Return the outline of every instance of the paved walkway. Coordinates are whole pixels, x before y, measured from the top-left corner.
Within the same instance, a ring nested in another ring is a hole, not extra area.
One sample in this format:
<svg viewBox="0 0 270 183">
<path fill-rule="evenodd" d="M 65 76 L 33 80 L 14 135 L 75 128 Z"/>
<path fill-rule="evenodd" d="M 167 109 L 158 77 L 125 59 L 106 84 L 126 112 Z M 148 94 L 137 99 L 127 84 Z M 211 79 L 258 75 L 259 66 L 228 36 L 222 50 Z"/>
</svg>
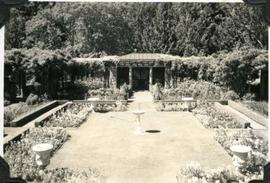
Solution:
<svg viewBox="0 0 270 183">
<path fill-rule="evenodd" d="M 223 165 L 232 166 L 232 162 L 230 157 L 218 143 L 213 139 L 214 131 L 206 129 L 196 120 L 192 113 L 186 112 L 157 112 L 149 110 L 144 114 L 142 123 L 144 130 L 159 130 L 159 133 L 145 133 L 141 136 L 134 133 L 136 128 L 135 117 L 130 111 L 124 112 L 95 113 L 89 117 L 88 121 L 83 124 L 80 128 L 69 130 L 71 137 L 56 154 L 52 157 L 51 162 L 48 168 L 67 167 L 78 169 L 82 169 L 90 167 L 96 168 L 109 177 L 107 182 L 114 183 L 176 183 L 176 175 L 180 168 L 193 161 L 200 163 L 203 167 L 216 168 Z M 141 105 L 142 109 L 148 106 L 143 102 Z M 131 104 L 130 108 L 133 108 Z"/>
<path fill-rule="evenodd" d="M 132 98 L 133 102 L 129 104 L 128 109 L 128 111 L 137 110 L 141 109 L 139 110 L 152 111 L 156 111 L 155 107 L 152 101 L 153 101 L 153 98 L 150 92 L 146 91 L 142 91 L 138 92 L 135 92 L 133 97 Z"/>
</svg>

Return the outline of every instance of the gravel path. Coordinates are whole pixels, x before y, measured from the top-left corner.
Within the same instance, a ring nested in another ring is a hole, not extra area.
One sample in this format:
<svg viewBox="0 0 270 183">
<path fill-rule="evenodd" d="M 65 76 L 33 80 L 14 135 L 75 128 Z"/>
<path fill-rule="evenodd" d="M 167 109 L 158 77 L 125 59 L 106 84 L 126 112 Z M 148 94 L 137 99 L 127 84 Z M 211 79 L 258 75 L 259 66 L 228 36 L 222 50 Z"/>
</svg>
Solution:
<svg viewBox="0 0 270 183">
<path fill-rule="evenodd" d="M 199 163 L 204 167 L 215 168 L 224 165 L 232 166 L 232 162 L 231 158 L 217 142 L 213 138 L 214 134 L 214 130 L 205 129 L 195 118 L 192 113 L 186 112 L 155 112 L 149 105 L 149 101 L 139 101 L 142 109 L 148 110 L 142 117 L 142 125 L 144 130 L 154 130 L 160 133 L 146 133 L 139 135 L 134 133 L 136 128 L 135 117 L 131 111 L 123 112 L 95 113 L 80 127 L 76 129 L 68 129 L 71 135 L 71 139 L 63 145 L 63 147 L 52 157 L 51 162 L 48 168 L 67 167 L 78 169 L 82 169 L 90 167 L 99 169 L 104 174 L 108 176 L 108 182 L 113 183 L 176 183 L 176 175 L 180 167 L 184 167 L 188 163 L 195 161 Z M 136 109 L 136 105 L 130 105 L 130 110 Z"/>
</svg>

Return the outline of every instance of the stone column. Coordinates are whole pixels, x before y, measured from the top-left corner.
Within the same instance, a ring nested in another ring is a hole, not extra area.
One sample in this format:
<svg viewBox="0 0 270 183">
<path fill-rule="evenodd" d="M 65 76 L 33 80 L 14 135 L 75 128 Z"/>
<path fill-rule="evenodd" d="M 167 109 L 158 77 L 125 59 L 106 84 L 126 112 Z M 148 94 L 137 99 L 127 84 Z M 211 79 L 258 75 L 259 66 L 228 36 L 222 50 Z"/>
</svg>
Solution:
<svg viewBox="0 0 270 183">
<path fill-rule="evenodd" d="M 165 76 L 165 88 L 167 89 L 171 87 L 172 85 L 171 86 L 172 82 L 172 72 L 170 67 L 165 67 L 165 74 L 164 72 Z"/>
<path fill-rule="evenodd" d="M 132 67 L 129 67 L 129 83 L 131 89 L 132 87 Z"/>
<path fill-rule="evenodd" d="M 109 79 L 109 87 L 112 88 L 116 88 L 117 86 L 117 67 L 112 65 L 110 68 Z"/>
<path fill-rule="evenodd" d="M 150 67 L 149 70 L 149 89 L 151 92 L 153 81 L 153 67 Z"/>
</svg>

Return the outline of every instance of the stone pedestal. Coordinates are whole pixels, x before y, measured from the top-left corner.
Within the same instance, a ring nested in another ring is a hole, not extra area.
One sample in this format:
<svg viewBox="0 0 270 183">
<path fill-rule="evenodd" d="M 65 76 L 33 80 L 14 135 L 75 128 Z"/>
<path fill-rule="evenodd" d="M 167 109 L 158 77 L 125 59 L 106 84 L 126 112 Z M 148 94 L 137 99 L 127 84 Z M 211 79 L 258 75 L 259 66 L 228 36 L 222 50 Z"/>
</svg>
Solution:
<svg viewBox="0 0 270 183">
<path fill-rule="evenodd" d="M 135 110 L 137 111 L 133 111 L 133 114 L 137 115 L 136 116 L 137 128 L 135 132 L 135 134 L 139 135 L 144 133 L 144 131 L 141 124 L 141 116 L 146 112 L 142 110 Z"/>
</svg>

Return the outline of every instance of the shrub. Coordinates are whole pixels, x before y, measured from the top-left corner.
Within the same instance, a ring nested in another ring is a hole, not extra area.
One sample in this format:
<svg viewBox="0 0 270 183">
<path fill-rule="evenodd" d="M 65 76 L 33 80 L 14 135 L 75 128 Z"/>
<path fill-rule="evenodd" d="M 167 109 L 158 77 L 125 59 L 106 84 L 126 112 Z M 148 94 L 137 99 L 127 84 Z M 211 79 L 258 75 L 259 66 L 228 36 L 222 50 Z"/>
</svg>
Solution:
<svg viewBox="0 0 270 183">
<path fill-rule="evenodd" d="M 251 93 L 246 93 L 242 98 L 242 100 L 255 100 L 256 97 L 255 94 Z"/>
<path fill-rule="evenodd" d="M 99 88 L 101 89 L 89 90 L 88 93 L 89 97 L 94 97 L 98 98 L 102 100 L 123 100 L 123 98 L 121 96 L 120 91 L 119 89 L 105 88 Z"/>
<path fill-rule="evenodd" d="M 181 100 L 183 96 L 184 97 L 192 97 L 195 99 L 220 99 L 223 97 L 224 89 L 210 82 L 205 81 L 185 80 L 178 83 L 176 88 L 167 89 L 163 91 L 163 99 L 166 100 L 177 99 Z"/>
<path fill-rule="evenodd" d="M 240 99 L 239 95 L 235 92 L 231 90 L 227 92 L 226 92 L 224 96 L 224 99 L 229 100 L 239 100 Z"/>
<path fill-rule="evenodd" d="M 30 93 L 26 100 L 26 104 L 29 105 L 33 105 L 39 103 L 41 100 L 38 95 L 31 93 Z"/>
</svg>

